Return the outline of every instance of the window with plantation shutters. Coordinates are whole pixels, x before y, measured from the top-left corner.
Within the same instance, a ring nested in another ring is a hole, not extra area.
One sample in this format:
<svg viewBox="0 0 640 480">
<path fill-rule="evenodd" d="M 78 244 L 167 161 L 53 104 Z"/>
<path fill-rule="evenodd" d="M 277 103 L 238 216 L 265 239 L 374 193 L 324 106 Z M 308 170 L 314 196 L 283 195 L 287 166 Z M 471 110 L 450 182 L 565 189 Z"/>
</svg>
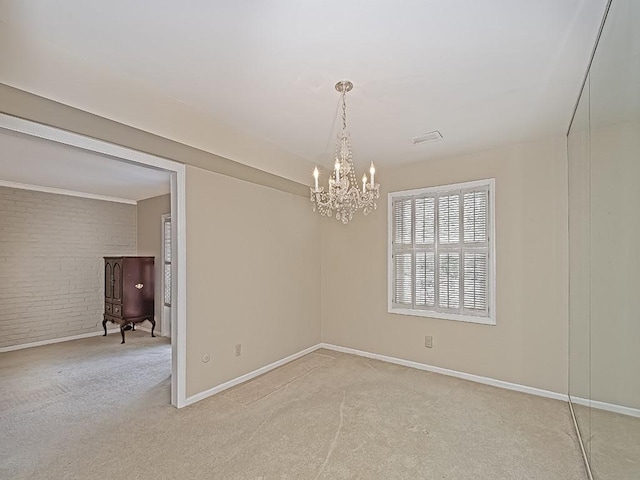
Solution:
<svg viewBox="0 0 640 480">
<path fill-rule="evenodd" d="M 172 272 L 171 259 L 171 217 L 167 215 L 163 217 L 163 290 L 164 306 L 171 307 L 171 276 Z"/>
<path fill-rule="evenodd" d="M 491 324 L 495 324 L 494 259 L 493 228 L 493 179 L 389 194 L 389 312 Z"/>
</svg>

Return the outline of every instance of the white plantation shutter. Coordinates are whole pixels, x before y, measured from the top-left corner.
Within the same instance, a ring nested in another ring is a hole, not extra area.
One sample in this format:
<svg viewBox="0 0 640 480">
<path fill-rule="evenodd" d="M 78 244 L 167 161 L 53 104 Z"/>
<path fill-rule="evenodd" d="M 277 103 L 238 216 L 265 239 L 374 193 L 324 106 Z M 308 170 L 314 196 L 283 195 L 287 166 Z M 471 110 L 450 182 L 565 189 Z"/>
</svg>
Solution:
<svg viewBox="0 0 640 480">
<path fill-rule="evenodd" d="M 164 303 L 167 307 L 171 305 L 171 264 L 164 264 Z"/>
<path fill-rule="evenodd" d="M 399 253 L 394 255 L 394 303 L 401 305 L 412 305 L 412 253 L 408 252 L 409 253 Z"/>
<path fill-rule="evenodd" d="M 472 317 L 490 317 L 492 313 L 490 285 L 490 256 L 492 240 L 490 236 L 490 180 L 468 184 L 451 185 L 449 189 L 439 187 L 412 192 L 393 194 L 390 214 L 392 269 L 393 267 L 392 308 L 400 309 L 400 313 L 414 312 L 419 315 L 436 316 L 473 321 Z"/>
<path fill-rule="evenodd" d="M 488 256 L 486 252 L 464 252 L 464 277 L 463 281 L 464 301 L 464 309 L 476 311 L 480 313 L 486 312 L 488 301 L 488 291 L 487 287 L 488 275 Z"/>
<path fill-rule="evenodd" d="M 414 286 L 415 298 L 414 305 L 417 307 L 435 307 L 436 296 L 435 271 L 435 223 L 436 213 L 435 209 L 436 199 L 434 195 L 414 199 L 414 216 L 415 220 L 414 237 L 414 245 L 430 249 L 415 252 L 415 269 Z"/>
<path fill-rule="evenodd" d="M 419 251 L 415 253 L 415 305 L 422 307 L 434 307 L 436 298 L 435 277 L 435 252 Z"/>
<path fill-rule="evenodd" d="M 399 251 L 394 252 L 394 288 L 393 303 L 411 308 L 413 304 L 413 284 L 412 280 L 413 270 L 413 255 L 411 251 L 402 251 L 401 248 L 411 247 L 412 243 L 413 198 L 405 198 L 393 201 L 393 242 Z"/>
<path fill-rule="evenodd" d="M 439 294 L 438 305 L 440 308 L 453 309 L 459 309 L 460 305 L 460 253 L 444 253 L 438 255 L 439 271 L 439 289 L 438 287 Z"/>
<path fill-rule="evenodd" d="M 488 308 L 488 279 L 489 257 L 488 232 L 488 198 L 489 194 L 488 189 L 476 189 L 463 192 L 463 219 L 464 225 L 463 244 L 463 253 L 464 257 L 463 264 L 463 308 L 466 313 L 486 315 Z"/>
<path fill-rule="evenodd" d="M 488 203 L 488 190 L 475 191 L 465 192 L 463 196 L 464 226 L 464 243 L 487 242 Z"/>
<path fill-rule="evenodd" d="M 460 197 L 459 193 L 439 195 L 438 202 L 438 239 L 440 244 L 458 243 L 460 236 Z"/>
<path fill-rule="evenodd" d="M 172 281 L 171 250 L 171 218 L 167 216 L 168 217 L 163 217 L 163 250 L 164 254 L 163 263 L 163 272 L 164 276 L 163 283 L 163 297 L 165 306 L 169 307 L 171 304 L 171 285 Z"/>
<path fill-rule="evenodd" d="M 415 245 L 433 245 L 435 242 L 435 196 L 419 198 L 415 198 Z"/>
<path fill-rule="evenodd" d="M 164 262 L 169 263 L 171 262 L 171 223 L 170 218 L 167 217 L 163 223 L 163 227 L 164 257 Z"/>
<path fill-rule="evenodd" d="M 411 245 L 412 241 L 412 199 L 400 199 L 393 202 L 393 223 L 394 235 L 393 239 L 394 244 L 398 244 Z"/>
</svg>

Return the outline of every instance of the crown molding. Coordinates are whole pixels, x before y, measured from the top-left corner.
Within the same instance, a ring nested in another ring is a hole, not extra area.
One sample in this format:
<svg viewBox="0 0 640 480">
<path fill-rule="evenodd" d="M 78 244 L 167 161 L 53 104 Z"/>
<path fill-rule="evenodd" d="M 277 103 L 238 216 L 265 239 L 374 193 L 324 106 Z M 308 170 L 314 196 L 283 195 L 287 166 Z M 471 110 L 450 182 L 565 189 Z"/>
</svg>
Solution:
<svg viewBox="0 0 640 480">
<path fill-rule="evenodd" d="M 135 205 L 137 205 L 137 201 L 129 199 L 101 195 L 56 188 L 6 181 L 0 180 L 0 187 L 4 187 L 48 193 L 69 196 L 105 201 Z"/>
</svg>

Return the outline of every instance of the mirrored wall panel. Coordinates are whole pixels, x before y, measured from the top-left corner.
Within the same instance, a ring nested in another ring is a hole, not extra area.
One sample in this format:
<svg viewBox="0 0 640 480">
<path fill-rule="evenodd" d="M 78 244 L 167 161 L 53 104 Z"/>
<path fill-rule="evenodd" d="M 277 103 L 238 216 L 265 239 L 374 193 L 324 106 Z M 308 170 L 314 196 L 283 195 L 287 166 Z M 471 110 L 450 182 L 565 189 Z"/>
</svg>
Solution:
<svg viewBox="0 0 640 480">
<path fill-rule="evenodd" d="M 593 477 L 598 480 L 640 480 L 640 2 L 636 0 L 612 0 L 585 86 L 568 137 L 569 166 L 570 248 L 570 395 L 575 416 Z"/>
</svg>

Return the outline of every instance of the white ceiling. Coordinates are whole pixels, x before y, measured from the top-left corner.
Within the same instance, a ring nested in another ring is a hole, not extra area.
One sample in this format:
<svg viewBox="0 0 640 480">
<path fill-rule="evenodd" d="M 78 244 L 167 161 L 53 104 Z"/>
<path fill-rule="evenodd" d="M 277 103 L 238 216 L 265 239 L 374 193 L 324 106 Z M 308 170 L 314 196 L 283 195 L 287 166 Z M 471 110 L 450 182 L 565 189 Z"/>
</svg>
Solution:
<svg viewBox="0 0 640 480">
<path fill-rule="evenodd" d="M 566 132 L 607 0 L 405 0 L 335 1 L 266 0 L 210 1 L 134 0 L 88 1 L 6 0 L 0 8 L 0 20 L 25 34 L 87 63 L 98 63 L 196 109 L 216 120 L 273 143 L 307 160 L 331 166 L 338 95 L 333 86 L 340 79 L 352 80 L 356 88 L 348 95 L 348 123 L 357 164 L 364 165 L 373 160 L 383 166 L 471 152 Z M 443 141 L 413 146 L 409 138 L 437 129 L 444 135 Z"/>
<path fill-rule="evenodd" d="M 136 201 L 169 193 L 170 189 L 170 176 L 168 172 L 132 164 L 103 155 L 58 143 L 5 130 L 0 128 L 0 181 L 24 184 Z"/>
</svg>

